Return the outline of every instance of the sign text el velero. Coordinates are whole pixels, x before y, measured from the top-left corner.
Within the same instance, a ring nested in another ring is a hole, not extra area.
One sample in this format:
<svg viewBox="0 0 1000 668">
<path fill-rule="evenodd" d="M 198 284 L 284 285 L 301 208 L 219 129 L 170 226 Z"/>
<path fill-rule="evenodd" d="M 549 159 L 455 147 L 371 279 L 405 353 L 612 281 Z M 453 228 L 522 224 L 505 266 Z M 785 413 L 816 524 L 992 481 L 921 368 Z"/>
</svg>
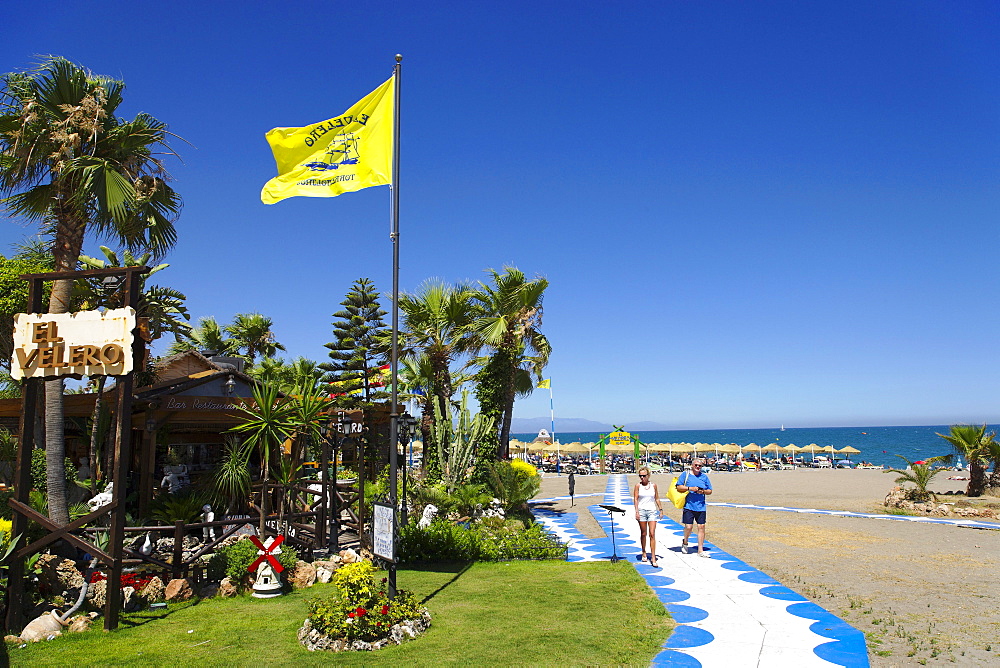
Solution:
<svg viewBox="0 0 1000 668">
<path fill-rule="evenodd" d="M 16 314 L 14 320 L 14 351 L 11 363 L 11 375 L 14 379 L 71 375 L 125 375 L 133 370 L 132 342 L 136 325 L 136 314 L 133 308 L 59 314 Z"/>
</svg>

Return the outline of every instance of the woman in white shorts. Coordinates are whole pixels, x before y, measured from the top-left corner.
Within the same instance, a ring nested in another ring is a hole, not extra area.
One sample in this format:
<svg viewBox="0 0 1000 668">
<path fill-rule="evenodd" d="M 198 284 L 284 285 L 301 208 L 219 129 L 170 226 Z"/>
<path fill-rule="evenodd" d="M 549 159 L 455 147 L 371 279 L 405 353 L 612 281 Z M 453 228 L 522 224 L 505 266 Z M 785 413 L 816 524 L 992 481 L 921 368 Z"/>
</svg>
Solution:
<svg viewBox="0 0 1000 668">
<path fill-rule="evenodd" d="M 642 552 L 640 560 L 647 561 L 647 534 L 649 539 L 649 561 L 653 567 L 657 567 L 655 529 L 662 510 L 661 502 L 656 484 L 650 481 L 650 470 L 644 466 L 639 469 L 639 481 L 633 489 L 633 500 L 636 511 L 635 516 L 640 525 L 641 543 Z"/>
</svg>

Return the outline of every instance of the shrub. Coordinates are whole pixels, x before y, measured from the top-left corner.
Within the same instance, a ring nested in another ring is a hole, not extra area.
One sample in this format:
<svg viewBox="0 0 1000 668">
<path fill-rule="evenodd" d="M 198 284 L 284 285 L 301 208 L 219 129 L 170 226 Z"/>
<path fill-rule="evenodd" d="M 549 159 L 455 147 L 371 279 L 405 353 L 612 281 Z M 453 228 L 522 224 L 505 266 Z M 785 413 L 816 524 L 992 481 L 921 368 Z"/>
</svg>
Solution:
<svg viewBox="0 0 1000 668">
<path fill-rule="evenodd" d="M 424 610 L 411 592 L 397 589 L 396 597 L 390 600 L 385 590 L 386 578 L 376 581 L 377 572 L 372 563 L 366 560 L 342 566 L 335 574 L 334 581 L 337 591 L 333 596 L 315 600 L 310 604 L 308 617 L 313 628 L 332 638 L 342 638 L 348 641 L 358 640 L 371 641 L 386 637 L 390 628 L 401 621 L 418 618 Z"/>
<path fill-rule="evenodd" d="M 42 491 L 47 490 L 47 471 L 46 454 L 43 449 L 33 449 L 31 457 L 30 472 L 33 488 Z M 65 476 L 67 486 L 72 486 L 77 477 L 77 470 L 70 457 L 65 457 Z"/>
<path fill-rule="evenodd" d="M 209 580 L 220 580 L 227 576 L 234 582 L 238 582 L 249 573 L 248 568 L 259 556 L 257 546 L 246 537 L 236 542 L 222 548 L 215 552 L 210 559 L 207 568 Z M 284 543 L 280 547 L 281 553 L 274 556 L 286 570 L 294 567 L 299 558 L 296 550 Z"/>
<path fill-rule="evenodd" d="M 496 498 L 500 499 L 507 511 L 520 508 L 537 493 L 540 487 L 540 479 L 535 468 L 521 460 L 501 461 L 493 463 L 489 470 L 489 482 L 491 490 Z"/>
<path fill-rule="evenodd" d="M 503 561 L 513 559 L 560 559 L 565 557 L 565 549 L 546 533 L 540 525 L 533 524 L 526 529 L 520 521 L 506 521 L 499 518 L 489 518 L 469 526 L 454 524 L 442 519 L 435 520 L 426 530 L 412 524 L 402 528 L 400 534 L 400 561 L 409 564 L 424 562 L 459 561 Z"/>
</svg>

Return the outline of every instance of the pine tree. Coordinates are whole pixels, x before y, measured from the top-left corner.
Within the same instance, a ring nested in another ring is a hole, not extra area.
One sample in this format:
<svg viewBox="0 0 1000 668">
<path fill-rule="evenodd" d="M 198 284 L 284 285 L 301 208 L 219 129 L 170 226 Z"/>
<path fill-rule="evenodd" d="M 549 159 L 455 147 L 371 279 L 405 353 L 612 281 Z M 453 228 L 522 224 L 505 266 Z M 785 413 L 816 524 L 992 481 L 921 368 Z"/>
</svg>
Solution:
<svg viewBox="0 0 1000 668">
<path fill-rule="evenodd" d="M 378 388 L 390 381 L 388 373 L 379 373 L 379 367 L 385 364 L 389 354 L 389 339 L 387 327 L 383 319 L 387 312 L 381 309 L 377 292 L 369 278 L 360 278 L 354 282 L 352 288 L 341 303 L 344 309 L 334 314 L 333 331 L 336 341 L 325 344 L 331 361 L 319 366 L 328 373 L 323 380 L 331 385 L 332 394 L 346 394 L 347 404 L 387 399 L 388 394 Z"/>
</svg>

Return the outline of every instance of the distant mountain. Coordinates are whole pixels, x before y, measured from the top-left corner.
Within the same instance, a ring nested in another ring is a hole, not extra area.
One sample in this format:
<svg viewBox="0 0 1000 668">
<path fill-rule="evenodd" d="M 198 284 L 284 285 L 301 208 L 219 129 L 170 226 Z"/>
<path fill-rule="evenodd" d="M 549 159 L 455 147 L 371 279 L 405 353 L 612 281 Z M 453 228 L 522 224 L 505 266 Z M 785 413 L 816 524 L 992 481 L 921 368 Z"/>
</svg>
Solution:
<svg viewBox="0 0 1000 668">
<path fill-rule="evenodd" d="M 555 418 L 555 429 L 557 434 L 569 432 L 607 432 L 613 427 L 608 424 L 580 418 Z M 512 418 L 511 433 L 536 433 L 541 429 L 551 430 L 551 417 L 537 417 L 535 418 Z"/>
<path fill-rule="evenodd" d="M 571 432 L 608 432 L 613 429 L 613 425 L 580 418 L 564 418 L 556 417 L 555 422 L 555 429 L 557 434 Z M 534 418 L 513 418 L 511 433 L 536 433 L 541 429 L 549 430 L 551 426 L 551 417 L 538 417 Z M 642 422 L 626 423 L 625 427 L 629 432 L 660 431 L 671 429 L 668 425 L 647 421 Z"/>
</svg>

